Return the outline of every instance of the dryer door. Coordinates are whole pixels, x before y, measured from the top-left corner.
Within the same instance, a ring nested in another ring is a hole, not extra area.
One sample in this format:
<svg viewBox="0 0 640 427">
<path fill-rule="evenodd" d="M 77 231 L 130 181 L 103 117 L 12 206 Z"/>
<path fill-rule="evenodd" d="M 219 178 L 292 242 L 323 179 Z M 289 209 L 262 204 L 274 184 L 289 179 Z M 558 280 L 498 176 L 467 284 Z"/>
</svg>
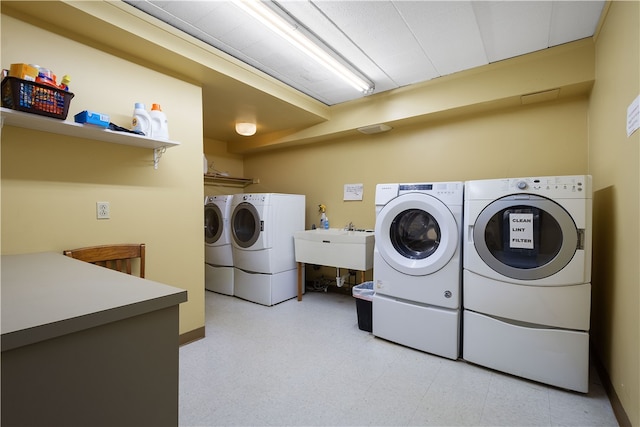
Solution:
<svg viewBox="0 0 640 427">
<path fill-rule="evenodd" d="M 231 229 L 234 243 L 239 247 L 245 249 L 251 248 L 259 239 L 264 229 L 264 223 L 261 219 L 257 209 L 253 204 L 246 202 L 242 202 L 234 208 L 231 219 Z"/>
<path fill-rule="evenodd" d="M 548 277 L 562 270 L 572 259 L 577 249 L 582 249 L 584 230 L 578 230 L 573 220 L 567 211 L 553 200 L 534 195 L 518 194 L 497 199 L 486 207 L 480 214 L 475 223 L 473 232 L 474 244 L 478 254 L 491 269 L 507 277 L 523 280 L 533 280 Z"/>
<path fill-rule="evenodd" d="M 219 241 L 223 231 L 223 217 L 220 208 L 214 203 L 205 204 L 204 213 L 204 224 L 205 244 L 214 245 Z"/>
<path fill-rule="evenodd" d="M 451 259 L 459 243 L 460 237 L 455 218 L 446 205 L 436 198 L 422 193 L 407 193 L 394 198 L 382 208 L 377 215 L 375 228 L 376 248 L 387 264 L 405 274 L 417 276 L 431 274 L 445 266 Z"/>
</svg>

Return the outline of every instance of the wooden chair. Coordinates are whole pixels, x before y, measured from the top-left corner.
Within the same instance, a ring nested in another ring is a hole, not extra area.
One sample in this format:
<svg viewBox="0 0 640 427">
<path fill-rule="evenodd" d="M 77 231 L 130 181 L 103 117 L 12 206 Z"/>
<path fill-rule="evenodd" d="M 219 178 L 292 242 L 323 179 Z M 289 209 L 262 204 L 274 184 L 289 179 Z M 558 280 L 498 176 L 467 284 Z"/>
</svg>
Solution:
<svg viewBox="0 0 640 427">
<path fill-rule="evenodd" d="M 145 244 L 115 244 L 113 245 L 105 245 L 66 250 L 62 253 L 72 258 L 91 263 L 128 274 L 132 274 L 132 259 L 140 258 L 140 277 L 145 278 Z"/>
</svg>

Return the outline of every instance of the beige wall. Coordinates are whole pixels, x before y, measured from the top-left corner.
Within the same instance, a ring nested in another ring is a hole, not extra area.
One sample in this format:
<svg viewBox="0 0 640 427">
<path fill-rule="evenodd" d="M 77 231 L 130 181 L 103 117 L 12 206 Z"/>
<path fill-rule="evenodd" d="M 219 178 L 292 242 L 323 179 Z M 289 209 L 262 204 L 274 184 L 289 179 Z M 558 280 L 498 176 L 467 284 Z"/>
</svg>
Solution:
<svg viewBox="0 0 640 427">
<path fill-rule="evenodd" d="M 171 139 L 182 143 L 179 147 L 169 148 L 160 161 L 158 170 L 153 169 L 153 150 L 56 135 L 7 126 L 2 129 L 1 248 L 3 254 L 49 251 L 60 252 L 64 249 L 82 246 L 121 242 L 143 242 L 147 244 L 147 278 L 188 290 L 188 302 L 181 305 L 180 332 L 186 333 L 204 326 L 204 262 L 202 232 L 202 97 L 200 88 L 72 41 L 2 14 L 2 68 L 8 68 L 11 63 L 26 62 L 48 67 L 59 75 L 70 74 L 73 94 L 68 121 L 78 112 L 87 109 L 109 114 L 114 123 L 129 127 L 134 102 L 160 103 L 168 118 Z M 97 201 L 110 201 L 111 219 L 97 221 L 95 205 Z"/>
<path fill-rule="evenodd" d="M 590 154 L 589 167 L 594 179 L 594 240 L 592 337 L 597 353 L 604 364 L 616 392 L 633 426 L 640 426 L 640 249 L 639 213 L 640 201 L 640 131 L 636 131 L 630 138 L 626 134 L 626 109 L 640 93 L 640 2 L 612 2 L 596 44 L 596 80 L 590 100 L 589 116 Z"/>
<path fill-rule="evenodd" d="M 244 177 L 244 160 L 242 155 L 229 153 L 228 148 L 228 143 L 225 142 L 204 138 L 204 153 L 207 159 L 209 173 L 220 173 L 227 174 L 231 177 Z M 204 186 L 204 192 L 205 196 L 234 194 L 243 192 L 243 187 L 230 187 L 213 181 L 207 180 Z"/>
<path fill-rule="evenodd" d="M 319 223 L 318 204 L 326 204 L 331 227 L 342 227 L 352 221 L 358 228 L 373 228 L 375 223 L 375 187 L 377 183 L 394 182 L 457 181 L 513 176 L 587 174 L 587 97 L 579 97 L 570 99 L 490 112 L 447 121 L 394 129 L 387 133 L 374 135 L 362 135 L 329 142 L 247 156 L 244 164 L 245 176 L 260 179 L 260 183 L 247 187 L 246 192 L 285 192 L 306 194 L 307 211 L 306 227 Z M 362 201 L 343 201 L 344 184 L 364 183 L 364 196 Z"/>
</svg>

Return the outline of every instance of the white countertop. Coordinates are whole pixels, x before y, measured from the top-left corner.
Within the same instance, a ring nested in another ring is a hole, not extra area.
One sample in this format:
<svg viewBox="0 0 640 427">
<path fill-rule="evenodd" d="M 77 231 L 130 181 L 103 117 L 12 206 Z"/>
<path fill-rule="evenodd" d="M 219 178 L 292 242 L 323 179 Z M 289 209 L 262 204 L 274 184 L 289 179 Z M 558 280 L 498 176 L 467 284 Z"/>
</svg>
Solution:
<svg viewBox="0 0 640 427">
<path fill-rule="evenodd" d="M 176 305 L 188 300 L 186 290 L 121 273 L 67 257 L 61 254 L 48 252 L 22 255 L 2 255 L 0 288 L 1 296 L 1 346 L 3 351 L 135 316 Z"/>
</svg>

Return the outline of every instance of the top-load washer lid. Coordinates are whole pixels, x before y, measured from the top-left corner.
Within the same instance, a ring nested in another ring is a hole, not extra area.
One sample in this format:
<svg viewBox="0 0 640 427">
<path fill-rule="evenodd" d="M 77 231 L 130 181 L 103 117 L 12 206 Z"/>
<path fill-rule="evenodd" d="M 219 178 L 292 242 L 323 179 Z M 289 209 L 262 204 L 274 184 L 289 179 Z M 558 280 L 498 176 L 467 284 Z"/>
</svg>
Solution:
<svg viewBox="0 0 640 427">
<path fill-rule="evenodd" d="M 523 280 L 533 280 L 548 277 L 562 270 L 571 260 L 578 249 L 583 249 L 584 230 L 579 230 L 570 215 L 562 206 L 550 199 L 532 194 L 515 194 L 498 199 L 489 204 L 478 216 L 474 224 L 473 235 L 475 249 L 483 261 L 493 270 L 507 277 Z"/>
<path fill-rule="evenodd" d="M 204 212 L 204 224 L 205 244 L 214 244 L 221 238 L 223 231 L 223 215 L 217 204 L 213 203 L 209 203 L 205 205 Z"/>
<path fill-rule="evenodd" d="M 439 270 L 449 262 L 459 244 L 460 236 L 454 215 L 444 203 L 435 197 L 421 193 L 406 193 L 395 198 L 382 207 L 377 216 L 375 230 L 376 248 L 387 264 L 405 274 L 417 276 L 431 274 Z"/>
</svg>

